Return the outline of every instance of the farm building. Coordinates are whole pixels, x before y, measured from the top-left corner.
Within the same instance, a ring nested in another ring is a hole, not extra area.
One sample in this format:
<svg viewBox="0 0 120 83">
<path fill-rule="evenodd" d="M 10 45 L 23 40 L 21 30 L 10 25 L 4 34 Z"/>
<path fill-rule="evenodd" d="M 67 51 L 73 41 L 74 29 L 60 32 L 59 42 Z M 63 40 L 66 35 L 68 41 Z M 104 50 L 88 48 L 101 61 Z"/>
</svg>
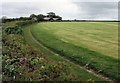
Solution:
<svg viewBox="0 0 120 83">
<path fill-rule="evenodd" d="M 44 17 L 44 21 L 49 21 L 54 20 L 50 17 Z"/>
<path fill-rule="evenodd" d="M 53 18 L 54 21 L 59 20 L 59 18 Z"/>
<path fill-rule="evenodd" d="M 58 18 L 54 18 L 48 17 L 44 17 L 44 21 L 56 21 L 60 19 Z"/>
</svg>

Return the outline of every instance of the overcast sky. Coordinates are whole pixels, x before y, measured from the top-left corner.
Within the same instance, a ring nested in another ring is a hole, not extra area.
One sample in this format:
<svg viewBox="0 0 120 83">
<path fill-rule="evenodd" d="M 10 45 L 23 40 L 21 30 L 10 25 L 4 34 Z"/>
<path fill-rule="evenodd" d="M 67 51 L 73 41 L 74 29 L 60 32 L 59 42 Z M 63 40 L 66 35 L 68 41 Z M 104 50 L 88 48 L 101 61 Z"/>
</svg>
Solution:
<svg viewBox="0 0 120 83">
<path fill-rule="evenodd" d="M 118 1 L 120 0 L 19 0 L 21 1 L 15 0 L 2 0 L 2 3 L 0 5 L 0 12 L 2 12 L 0 16 L 0 17 L 5 16 L 10 17 L 14 17 L 29 16 L 34 13 L 35 14 L 45 14 L 49 12 L 54 12 L 58 15 L 62 16 L 63 19 L 93 19 L 91 20 L 97 19 L 101 19 L 111 20 L 118 19 Z"/>
</svg>

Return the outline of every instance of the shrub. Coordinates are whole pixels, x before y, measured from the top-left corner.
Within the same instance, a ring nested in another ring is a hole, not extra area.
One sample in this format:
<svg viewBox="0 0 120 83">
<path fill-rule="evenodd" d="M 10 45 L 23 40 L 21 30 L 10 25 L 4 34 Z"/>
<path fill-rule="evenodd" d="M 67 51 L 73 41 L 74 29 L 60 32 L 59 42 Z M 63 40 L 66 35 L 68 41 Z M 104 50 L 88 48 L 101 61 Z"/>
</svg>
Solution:
<svg viewBox="0 0 120 83">
<path fill-rule="evenodd" d="M 41 72 L 40 71 L 41 79 L 44 80 L 72 80 L 70 79 L 74 80 L 77 78 L 70 74 L 72 73 L 68 70 L 70 70 L 68 66 L 66 65 L 64 64 L 66 63 L 59 62 L 57 63 L 53 65 L 46 66 L 42 66 L 42 70 L 40 70 Z M 70 76 L 70 77 L 69 78 L 69 76 Z"/>
<path fill-rule="evenodd" d="M 16 26 L 14 27 L 9 27 L 5 29 L 6 34 L 22 34 L 22 29 L 20 27 Z"/>
</svg>

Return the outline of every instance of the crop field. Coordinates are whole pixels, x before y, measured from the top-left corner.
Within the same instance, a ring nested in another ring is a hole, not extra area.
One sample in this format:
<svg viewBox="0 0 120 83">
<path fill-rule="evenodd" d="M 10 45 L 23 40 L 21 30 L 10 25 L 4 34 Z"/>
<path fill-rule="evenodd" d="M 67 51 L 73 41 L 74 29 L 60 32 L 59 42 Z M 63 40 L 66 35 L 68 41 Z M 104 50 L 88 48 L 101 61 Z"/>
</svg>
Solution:
<svg viewBox="0 0 120 83">
<path fill-rule="evenodd" d="M 25 28 L 27 30 L 24 30 L 24 34 L 26 41 L 30 44 L 35 46 L 33 47 L 38 47 L 39 50 L 41 48 L 37 45 L 34 45 L 34 41 L 29 40 L 31 39 L 30 37 L 28 32 L 30 32 L 33 36 L 35 40 L 51 51 L 56 53 L 68 60 L 69 60 L 74 63 L 84 67 L 88 69 L 92 69 L 92 70 L 101 74 L 113 80 L 120 80 L 120 78 L 118 70 L 118 62 L 120 61 L 118 55 L 118 23 L 116 22 L 40 22 L 42 23 L 37 23 L 29 26 Z M 52 55 L 51 55 L 47 52 L 49 56 L 50 57 L 55 59 L 59 61 L 59 57 L 54 58 L 56 57 Z"/>
</svg>

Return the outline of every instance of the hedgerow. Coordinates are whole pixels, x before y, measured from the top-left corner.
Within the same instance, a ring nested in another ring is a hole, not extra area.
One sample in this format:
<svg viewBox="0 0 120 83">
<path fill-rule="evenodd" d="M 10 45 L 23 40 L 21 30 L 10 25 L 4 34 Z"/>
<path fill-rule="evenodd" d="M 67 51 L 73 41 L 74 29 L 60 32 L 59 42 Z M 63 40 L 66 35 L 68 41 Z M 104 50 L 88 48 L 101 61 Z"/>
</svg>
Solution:
<svg viewBox="0 0 120 83">
<path fill-rule="evenodd" d="M 22 35 L 22 31 L 21 26 L 25 25 L 23 24 L 25 23 L 18 23 L 21 25 L 17 26 L 19 25 L 13 27 L 9 26 L 10 27 L 3 27 L 3 32 L 2 43 L 3 47 L 2 52 L 2 73 L 3 81 L 21 81 L 19 80 L 26 81 L 43 81 L 48 80 L 46 81 L 55 80 L 68 80 L 72 79 L 73 80 L 77 80 L 75 79 L 78 78 L 71 74 L 70 70 L 71 69 L 64 64 L 66 63 L 57 62 L 50 60 L 48 59 L 50 58 L 43 57 L 46 55 L 44 55 L 37 50 L 33 48 L 25 42 L 23 37 Z M 48 79 L 46 79 L 45 76 L 48 77 L 50 78 Z M 66 77 L 69 76 L 71 77 Z M 46 75 L 45 73 L 46 71 Z"/>
</svg>

